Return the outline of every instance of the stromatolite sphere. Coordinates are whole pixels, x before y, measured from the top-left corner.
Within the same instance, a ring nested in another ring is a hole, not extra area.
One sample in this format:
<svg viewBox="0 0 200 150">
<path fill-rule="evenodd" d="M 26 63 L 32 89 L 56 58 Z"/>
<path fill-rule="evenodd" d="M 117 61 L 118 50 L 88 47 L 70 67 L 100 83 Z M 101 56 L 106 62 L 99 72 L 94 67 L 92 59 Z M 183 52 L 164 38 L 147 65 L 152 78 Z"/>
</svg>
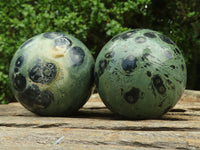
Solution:
<svg viewBox="0 0 200 150">
<path fill-rule="evenodd" d="M 95 82 L 100 96 L 107 107 L 114 112 L 132 119 L 143 119 L 158 118 L 167 112 L 177 103 L 185 88 L 186 84 L 186 67 L 184 59 L 179 49 L 174 42 L 164 35 L 158 32 L 146 29 L 135 29 L 120 34 L 112 38 L 102 49 L 97 58 L 95 65 Z"/>
<path fill-rule="evenodd" d="M 13 57 L 10 66 L 9 75 L 11 86 L 12 91 L 17 100 L 26 108 L 31 111 L 37 114 L 47 116 L 63 116 L 70 115 L 79 109 L 88 99 L 90 95 L 93 84 L 93 76 L 94 60 L 91 54 L 85 45 L 80 41 L 73 36 L 58 32 L 48 32 L 35 36 L 24 43 L 17 51 Z"/>
</svg>

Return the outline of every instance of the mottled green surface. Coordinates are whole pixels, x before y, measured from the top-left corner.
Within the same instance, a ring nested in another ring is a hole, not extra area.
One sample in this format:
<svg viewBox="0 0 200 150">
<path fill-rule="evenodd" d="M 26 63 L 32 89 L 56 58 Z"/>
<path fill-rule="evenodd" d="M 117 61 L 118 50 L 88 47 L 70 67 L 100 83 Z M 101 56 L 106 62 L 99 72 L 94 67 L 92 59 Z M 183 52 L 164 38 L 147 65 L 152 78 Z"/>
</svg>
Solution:
<svg viewBox="0 0 200 150">
<path fill-rule="evenodd" d="M 103 48 L 97 58 L 95 66 L 95 81 L 100 95 L 103 101 L 106 105 L 109 108 L 114 112 L 132 119 L 140 119 L 157 118 L 159 117 L 171 109 L 177 102 L 185 89 L 186 83 L 186 67 L 184 59 L 178 47 L 167 37 L 155 31 L 144 29 L 138 29 L 136 30 L 131 30 L 120 34 L 111 39 Z"/>
<path fill-rule="evenodd" d="M 38 35 L 32 38 L 27 41 L 18 49 L 13 58 L 10 65 L 9 78 L 10 78 L 11 88 L 16 98 L 24 107 L 33 112 L 41 115 L 54 116 L 61 116 L 70 115 L 79 109 L 88 99 L 91 93 L 92 88 L 93 84 L 93 75 L 94 61 L 92 56 L 86 46 L 80 41 L 72 36 L 61 33 L 55 32 L 50 32 Z"/>
</svg>

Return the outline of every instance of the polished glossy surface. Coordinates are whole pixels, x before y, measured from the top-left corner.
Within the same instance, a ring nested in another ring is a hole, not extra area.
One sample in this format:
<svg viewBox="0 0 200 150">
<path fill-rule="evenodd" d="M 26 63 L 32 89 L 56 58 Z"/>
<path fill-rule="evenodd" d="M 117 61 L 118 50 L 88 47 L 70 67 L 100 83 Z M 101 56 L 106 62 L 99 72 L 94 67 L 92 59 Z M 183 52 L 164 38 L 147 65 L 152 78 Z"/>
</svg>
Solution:
<svg viewBox="0 0 200 150">
<path fill-rule="evenodd" d="M 186 67 L 184 59 L 179 49 L 174 42 L 164 35 L 158 32 L 146 29 L 137 29 L 124 32 L 112 38 L 102 49 L 96 60 L 95 69 L 95 82 L 99 93 L 103 101 L 106 105 L 109 108 L 114 112 L 132 119 L 142 119 L 157 118 L 161 116 L 171 109 L 177 102 L 181 96 L 186 86 Z"/>
<path fill-rule="evenodd" d="M 63 33 L 55 32 L 48 32 L 35 36 L 24 43 L 17 51 L 13 57 L 10 66 L 9 76 L 12 90 L 17 100 L 26 108 L 31 111 L 40 115 L 53 116 L 63 116 L 72 114 L 76 111 L 86 102 L 90 95 L 93 83 L 93 75 L 94 61 L 92 56 L 86 46 L 80 41 L 72 36 Z"/>
</svg>

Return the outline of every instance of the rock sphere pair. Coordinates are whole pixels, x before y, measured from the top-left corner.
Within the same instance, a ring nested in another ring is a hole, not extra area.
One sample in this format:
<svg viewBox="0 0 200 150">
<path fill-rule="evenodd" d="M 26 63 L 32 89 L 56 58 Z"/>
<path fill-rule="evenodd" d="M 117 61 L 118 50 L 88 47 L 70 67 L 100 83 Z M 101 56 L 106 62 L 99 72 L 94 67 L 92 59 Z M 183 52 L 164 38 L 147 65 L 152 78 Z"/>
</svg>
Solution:
<svg viewBox="0 0 200 150">
<path fill-rule="evenodd" d="M 158 118 L 170 110 L 177 102 L 180 98 L 185 88 L 186 82 L 186 66 L 182 54 L 174 42 L 164 35 L 158 32 L 146 29 L 137 29 L 124 32 L 112 38 L 102 49 L 97 58 L 94 71 L 94 61 L 88 49 L 77 39 L 72 36 L 56 32 L 44 33 L 30 39 L 21 46 L 16 53 L 11 61 L 9 77 L 10 77 L 12 90 L 17 100 L 21 102 L 24 107 L 33 112 L 41 115 L 52 116 L 57 116 L 70 115 L 79 109 L 88 99 L 91 93 L 93 82 L 93 73 L 95 78 L 95 83 L 100 96 L 105 104 L 111 111 L 131 119 L 145 119 Z"/>
</svg>

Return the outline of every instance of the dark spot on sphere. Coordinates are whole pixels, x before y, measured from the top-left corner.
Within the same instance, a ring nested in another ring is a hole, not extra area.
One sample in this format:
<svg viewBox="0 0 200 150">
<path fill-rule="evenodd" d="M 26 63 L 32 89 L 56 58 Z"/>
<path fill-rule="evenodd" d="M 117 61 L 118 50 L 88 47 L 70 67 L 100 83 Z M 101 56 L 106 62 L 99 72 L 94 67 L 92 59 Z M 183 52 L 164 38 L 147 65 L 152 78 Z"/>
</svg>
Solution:
<svg viewBox="0 0 200 150">
<path fill-rule="evenodd" d="M 151 72 L 150 71 L 146 71 L 148 72 L 146 73 L 148 77 L 151 77 Z"/>
<path fill-rule="evenodd" d="M 58 46 L 67 46 L 65 47 L 70 46 L 72 45 L 72 42 L 69 38 L 65 37 L 62 37 L 55 39 L 55 45 Z"/>
<path fill-rule="evenodd" d="M 37 64 L 33 67 L 29 73 L 29 75 L 30 79 L 34 82 L 43 84 L 48 83 L 52 81 L 56 75 L 57 71 L 56 65 L 52 63 L 39 63 Z"/>
<path fill-rule="evenodd" d="M 139 43 L 143 43 L 146 42 L 146 38 L 142 36 L 138 36 L 137 38 L 136 36 L 135 42 Z"/>
<path fill-rule="evenodd" d="M 105 58 L 113 58 L 115 54 L 116 53 L 112 51 L 110 52 L 109 52 L 105 54 Z"/>
<path fill-rule="evenodd" d="M 148 67 L 152 65 L 149 63 L 145 63 L 144 67 L 146 67 L 144 68 Z"/>
<path fill-rule="evenodd" d="M 166 82 L 167 80 L 168 85 L 170 85 L 172 89 L 175 89 L 175 87 L 171 80 L 167 79 Z"/>
<path fill-rule="evenodd" d="M 18 57 L 15 63 L 16 68 L 17 67 L 21 67 L 24 61 L 24 57 L 23 56 L 19 56 L 21 57 Z"/>
<path fill-rule="evenodd" d="M 22 93 L 19 93 L 19 95 L 20 101 L 29 106 L 32 106 L 35 102 L 36 99 L 40 93 L 39 87 L 37 85 L 33 84 L 34 85 L 29 85 L 27 89 Z"/>
<path fill-rule="evenodd" d="M 124 40 L 129 39 L 127 38 L 131 37 L 131 35 L 132 35 L 137 32 L 134 30 L 130 30 L 132 31 L 128 31 L 121 35 L 120 37 Z"/>
<path fill-rule="evenodd" d="M 74 47 L 71 49 L 70 48 L 69 55 L 73 63 L 73 66 L 78 66 L 82 64 L 84 60 L 85 54 L 82 48 L 76 46 Z"/>
<path fill-rule="evenodd" d="M 23 43 L 21 47 L 19 48 L 21 49 L 28 45 L 29 44 L 33 41 L 35 40 L 32 38 Z"/>
<path fill-rule="evenodd" d="M 168 78 L 169 76 L 167 74 L 163 74 Z"/>
<path fill-rule="evenodd" d="M 128 103 L 133 104 L 137 102 L 139 98 L 140 94 L 140 90 L 137 88 L 133 87 L 131 90 L 124 94 L 124 98 Z"/>
<path fill-rule="evenodd" d="M 177 68 L 173 65 L 169 66 L 173 69 Z"/>
<path fill-rule="evenodd" d="M 104 72 L 104 71 L 106 68 L 108 64 L 108 61 L 106 60 L 100 60 L 99 63 L 99 69 L 98 73 L 100 77 Z"/>
<path fill-rule="evenodd" d="M 152 81 L 153 79 L 153 84 L 156 89 L 158 92 L 158 93 L 163 94 L 166 92 L 166 89 L 163 83 L 163 81 L 159 75 L 155 75 L 154 77 L 153 75 Z"/>
<path fill-rule="evenodd" d="M 113 42 L 121 38 L 121 39 L 125 40 L 131 37 L 131 35 L 132 35 L 138 31 L 134 30 L 131 30 L 126 32 L 125 32 L 112 38 L 112 40 Z"/>
<path fill-rule="evenodd" d="M 64 36 L 64 34 L 59 32 L 46 32 L 48 33 L 44 33 L 43 36 L 46 38 L 50 39 L 54 39 L 60 36 Z"/>
<path fill-rule="evenodd" d="M 16 73 L 20 70 L 18 68 L 14 68 L 14 72 Z"/>
<path fill-rule="evenodd" d="M 26 78 L 21 74 L 15 74 L 17 75 L 13 77 L 13 84 L 14 88 L 18 91 L 23 91 L 26 87 Z"/>
<path fill-rule="evenodd" d="M 147 66 L 151 66 L 151 64 L 149 63 L 144 64 Z"/>
<path fill-rule="evenodd" d="M 135 58 L 135 57 L 131 55 L 129 56 L 125 59 L 122 60 L 122 64 L 120 65 L 122 65 L 122 69 L 127 73 L 131 73 L 137 66 L 136 62 L 137 64 L 137 58 Z"/>
<path fill-rule="evenodd" d="M 151 54 L 146 53 L 144 54 L 143 54 L 141 58 L 142 58 L 142 61 L 148 60 L 148 56 Z"/>
<path fill-rule="evenodd" d="M 38 109 L 45 108 L 49 106 L 51 102 L 52 101 L 54 100 L 54 96 L 53 95 L 50 91 L 46 90 L 41 92 L 38 86 L 34 84 L 32 85 L 30 85 L 23 93 L 19 93 L 18 96 L 19 100 L 23 103 L 30 107 Z"/>
<path fill-rule="evenodd" d="M 183 63 L 181 66 L 182 71 L 186 70 L 185 69 Z"/>
<path fill-rule="evenodd" d="M 53 93 L 47 90 L 43 91 L 37 96 L 37 99 L 36 99 L 34 104 L 41 108 L 47 108 L 54 99 L 54 95 L 52 94 Z"/>
<path fill-rule="evenodd" d="M 145 36 L 149 38 L 156 38 L 156 35 L 152 32 L 148 32 L 144 33 L 144 37 Z"/>
<path fill-rule="evenodd" d="M 166 43 L 174 45 L 174 42 L 172 41 L 166 36 L 162 34 L 159 34 L 160 39 Z"/>
<path fill-rule="evenodd" d="M 177 48 L 174 49 L 175 54 L 181 54 L 180 50 Z"/>
</svg>

